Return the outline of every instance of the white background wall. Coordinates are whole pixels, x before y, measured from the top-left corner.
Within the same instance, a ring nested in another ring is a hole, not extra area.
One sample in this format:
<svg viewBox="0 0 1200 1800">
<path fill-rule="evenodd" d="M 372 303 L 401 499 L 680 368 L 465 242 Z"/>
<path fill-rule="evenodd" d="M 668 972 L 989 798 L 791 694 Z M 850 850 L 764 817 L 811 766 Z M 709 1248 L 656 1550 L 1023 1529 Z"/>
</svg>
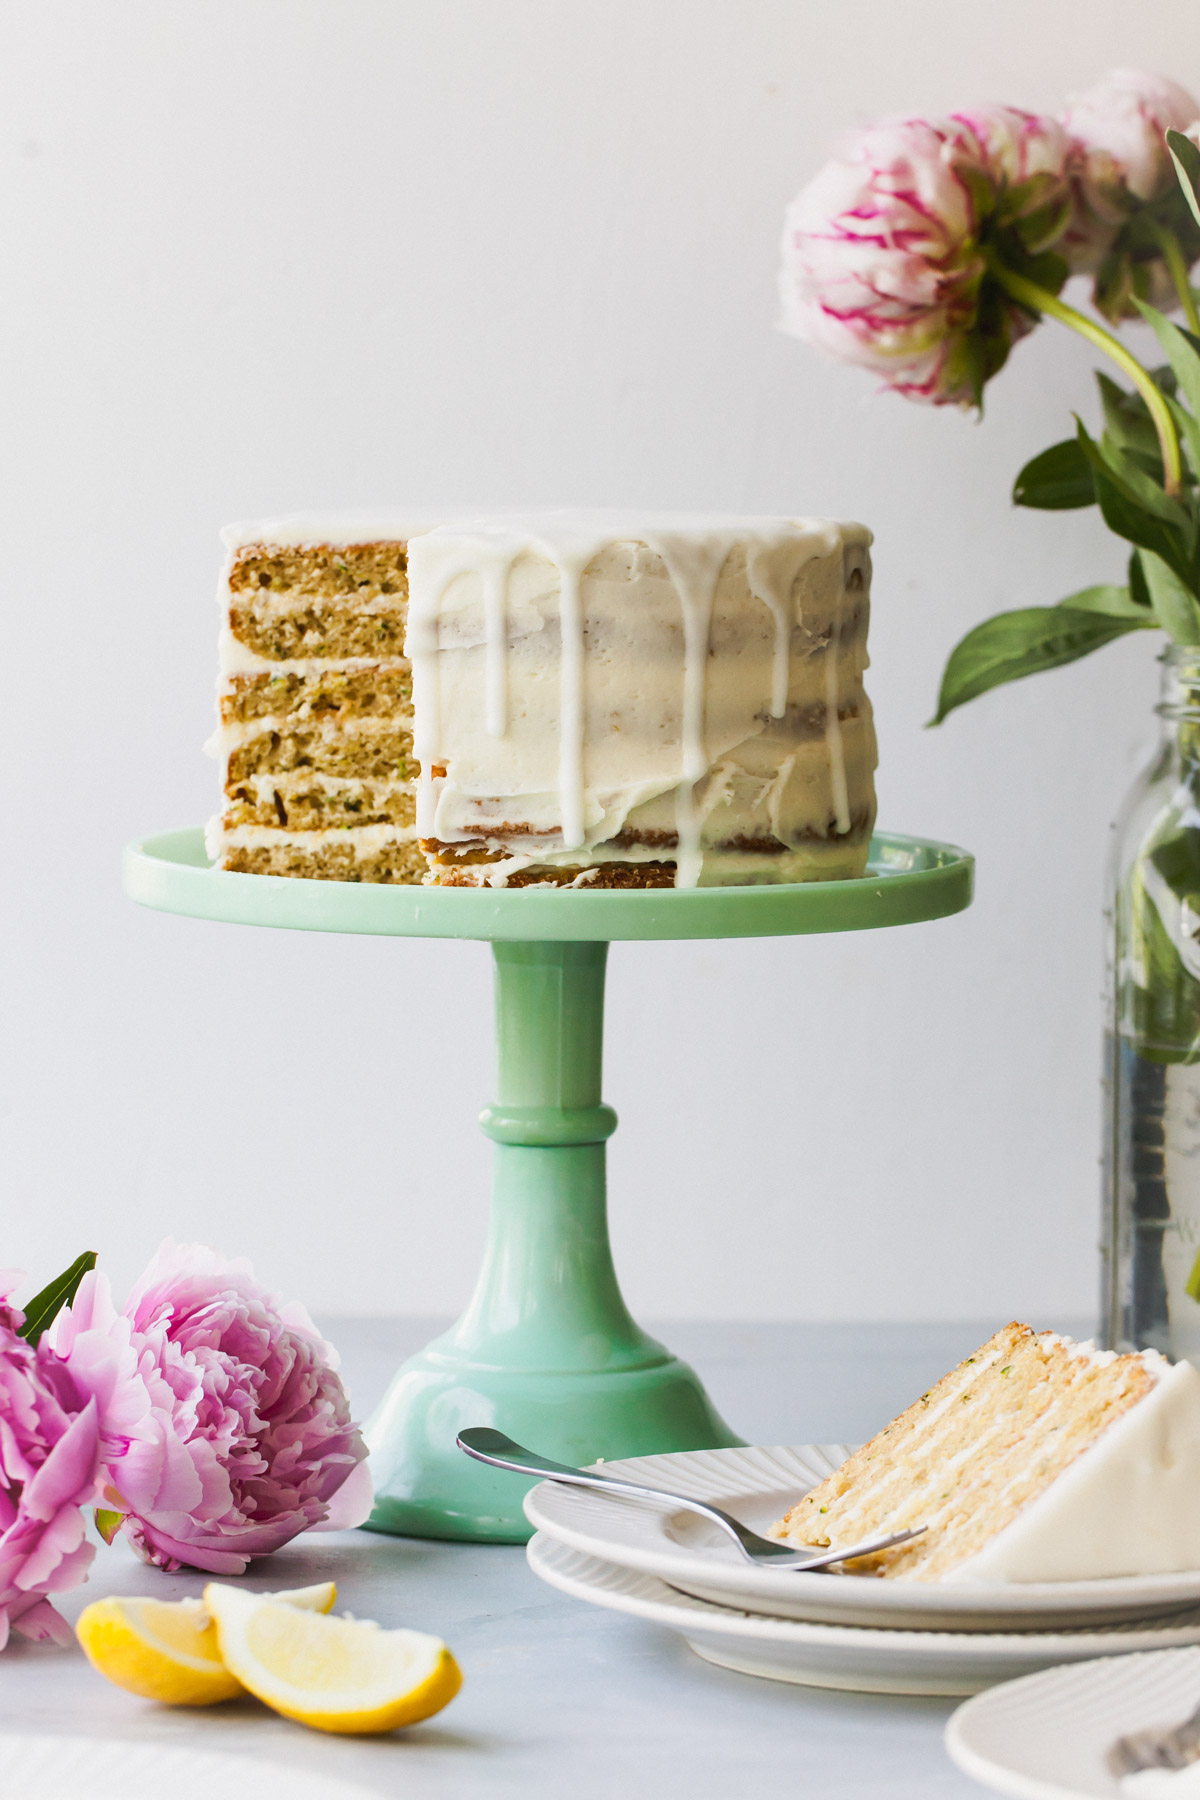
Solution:
<svg viewBox="0 0 1200 1800">
<path fill-rule="evenodd" d="M 488 951 L 483 946 L 262 933 L 144 913 L 120 895 L 119 846 L 147 830 L 201 821 L 214 805 L 214 768 L 199 752 L 211 724 L 218 525 L 233 518 L 320 505 L 562 503 L 821 512 L 865 518 L 877 532 L 873 663 L 883 824 L 969 844 L 980 858 L 977 906 L 949 923 L 840 939 L 617 947 L 611 959 L 607 1089 L 623 1120 L 612 1150 L 614 1240 L 630 1303 L 647 1315 L 826 1318 L 1027 1315 L 1040 1324 L 1089 1311 L 1094 1291 L 1102 872 L 1108 820 L 1147 739 L 1154 645 L 1140 639 L 985 701 L 925 732 L 947 649 L 980 617 L 1116 575 L 1122 560 L 1093 515 L 1022 515 L 1006 499 L 1017 466 L 1091 407 L 1088 352 L 1053 325 L 1042 329 L 989 391 L 986 422 L 905 404 L 773 331 L 776 244 L 783 205 L 848 125 L 992 98 L 1049 110 L 1120 62 L 1200 80 L 1195 0 L 1008 0 L 311 0 L 20 0 L 0 17 L 0 296 L 4 696 L 0 1169 L 5 1198 L 1 1259 L 43 1278 L 85 1246 L 97 1247 L 122 1286 L 168 1230 L 252 1255 L 262 1275 L 325 1311 L 453 1311 L 466 1297 L 486 1218 L 487 1147 L 471 1121 L 490 1091 Z"/>
</svg>

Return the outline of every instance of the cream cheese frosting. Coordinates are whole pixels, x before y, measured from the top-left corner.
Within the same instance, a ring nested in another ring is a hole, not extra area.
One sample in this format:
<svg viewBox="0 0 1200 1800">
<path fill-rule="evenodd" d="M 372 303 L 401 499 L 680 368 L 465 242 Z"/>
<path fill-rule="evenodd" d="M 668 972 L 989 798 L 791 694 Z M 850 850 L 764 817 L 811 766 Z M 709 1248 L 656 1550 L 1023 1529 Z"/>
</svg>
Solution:
<svg viewBox="0 0 1200 1800">
<path fill-rule="evenodd" d="M 1156 1382 L 1148 1394 L 1114 1421 L 1074 1462 L 980 1550 L 943 1576 L 943 1581 L 980 1584 L 1082 1580 L 1200 1570 L 1200 1373 L 1187 1361 L 1173 1365 L 1151 1350 L 1141 1356 Z M 1079 1345 L 1080 1352 L 1100 1357 L 1112 1355 Z"/>
<path fill-rule="evenodd" d="M 629 860 L 631 844 L 668 845 L 681 887 L 712 879 L 790 879 L 819 871 L 825 846 L 851 833 L 853 791 L 860 829 L 873 804 L 874 736 L 861 686 L 866 622 L 842 636 L 847 597 L 867 599 L 870 535 L 864 527 L 800 518 L 604 514 L 549 513 L 443 526 L 410 540 L 408 651 L 413 667 L 419 834 L 443 844 L 489 842 L 508 850 L 503 867 Z M 783 854 L 747 864 L 767 833 Z"/>
</svg>

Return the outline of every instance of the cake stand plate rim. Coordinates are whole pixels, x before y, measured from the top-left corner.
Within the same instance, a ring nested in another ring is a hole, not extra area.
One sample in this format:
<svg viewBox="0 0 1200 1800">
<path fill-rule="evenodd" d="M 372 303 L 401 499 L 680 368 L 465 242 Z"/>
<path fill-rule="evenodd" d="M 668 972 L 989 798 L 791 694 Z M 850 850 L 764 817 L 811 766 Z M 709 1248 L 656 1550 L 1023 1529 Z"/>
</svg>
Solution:
<svg viewBox="0 0 1200 1800">
<path fill-rule="evenodd" d="M 126 847 L 122 869 L 128 897 L 152 909 L 219 922 L 369 935 L 457 938 L 485 941 L 570 941 L 671 940 L 823 934 L 931 921 L 965 910 L 973 898 L 974 856 L 957 846 L 905 834 L 876 832 L 866 875 L 849 880 L 736 887 L 617 890 L 449 888 L 331 881 L 234 873 L 209 865 L 200 827 L 151 834 Z"/>
</svg>

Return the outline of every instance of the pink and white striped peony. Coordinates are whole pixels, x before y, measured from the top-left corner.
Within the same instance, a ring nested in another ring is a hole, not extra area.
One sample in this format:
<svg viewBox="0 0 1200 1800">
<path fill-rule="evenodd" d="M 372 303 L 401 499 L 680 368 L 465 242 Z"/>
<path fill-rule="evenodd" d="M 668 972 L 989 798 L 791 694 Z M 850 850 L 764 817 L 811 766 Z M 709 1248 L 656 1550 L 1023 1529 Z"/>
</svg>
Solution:
<svg viewBox="0 0 1200 1800">
<path fill-rule="evenodd" d="M 935 404 L 978 405 L 983 385 L 1035 320 L 987 280 L 984 228 L 1006 230 L 1031 255 L 1056 243 L 1070 221 L 1068 141 L 1062 126 L 1050 119 L 1004 107 L 985 107 L 938 122 L 907 119 L 866 130 L 816 176 L 792 203 L 784 225 L 780 328 L 840 359 L 873 370 L 899 393 Z"/>
<path fill-rule="evenodd" d="M 47 1596 L 71 1589 L 84 1580 L 95 1551 L 86 1540 L 85 1508 L 95 1502 L 101 1487 L 98 1406 L 43 1343 L 36 1350 L 18 1335 L 24 1316 L 9 1303 L 7 1280 L 0 1282 L 0 1650 L 7 1641 L 10 1629 L 31 1639 L 70 1643 L 72 1632 Z"/>
<path fill-rule="evenodd" d="M 1084 200 L 1095 215 L 1111 224 L 1120 224 L 1137 204 L 1177 192 L 1176 177 L 1164 139 L 1168 128 L 1187 133 L 1200 119 L 1200 105 L 1183 87 L 1168 79 L 1129 69 L 1116 69 L 1086 93 L 1070 98 L 1061 120 L 1078 151 L 1078 177 Z"/>
<path fill-rule="evenodd" d="M 120 1527 L 145 1561 L 169 1570 L 187 1565 L 219 1574 L 240 1574 L 250 1559 L 276 1550 L 306 1528 L 332 1529 L 361 1524 L 371 1508 L 365 1446 L 352 1419 L 333 1349 L 320 1337 L 302 1306 L 282 1304 L 258 1285 L 246 1260 L 225 1261 L 209 1248 L 166 1241 L 134 1289 L 122 1313 L 116 1312 L 105 1275 L 85 1274 L 74 1301 L 53 1327 L 54 1349 L 73 1379 L 95 1398 L 104 1435 L 105 1507 L 122 1514 Z"/>
<path fill-rule="evenodd" d="M 1193 136 L 1200 132 L 1200 106 L 1188 92 L 1171 80 L 1133 70 L 1114 70 L 1091 90 L 1070 100 L 1062 117 L 1070 136 L 1075 210 L 1061 249 L 1073 272 L 1094 275 L 1093 302 L 1113 322 L 1137 316 L 1135 300 L 1144 300 L 1166 311 L 1178 306 L 1180 295 L 1161 248 L 1163 232 L 1178 245 L 1183 267 L 1191 264 L 1200 249 L 1200 240 L 1178 184 L 1165 139 L 1168 128 Z"/>
</svg>

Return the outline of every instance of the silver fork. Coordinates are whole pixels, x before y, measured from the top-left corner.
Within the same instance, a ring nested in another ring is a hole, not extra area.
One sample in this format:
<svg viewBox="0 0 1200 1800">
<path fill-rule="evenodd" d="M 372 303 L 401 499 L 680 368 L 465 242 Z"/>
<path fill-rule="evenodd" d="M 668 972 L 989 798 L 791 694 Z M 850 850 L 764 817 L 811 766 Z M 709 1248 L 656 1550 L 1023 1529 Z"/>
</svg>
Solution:
<svg viewBox="0 0 1200 1800">
<path fill-rule="evenodd" d="M 465 1428 L 456 1439 L 459 1448 L 475 1459 L 492 1466 L 557 1482 L 659 1502 L 666 1501 L 710 1519 L 732 1538 L 749 1562 L 757 1566 L 796 1571 L 815 1571 L 904 1543 L 922 1534 L 928 1527 L 922 1526 L 889 1535 L 877 1536 L 846 1547 L 798 1551 L 795 1547 L 759 1536 L 723 1510 L 699 1499 L 637 1484 L 625 1479 L 574 1468 L 535 1454 L 491 1427 Z"/>
<path fill-rule="evenodd" d="M 1110 1771 L 1120 1778 L 1150 1769 L 1179 1770 L 1200 1759 L 1200 1705 L 1196 1710 L 1178 1725 L 1168 1730 L 1145 1730 L 1128 1734 L 1117 1739 L 1107 1754 Z"/>
</svg>

